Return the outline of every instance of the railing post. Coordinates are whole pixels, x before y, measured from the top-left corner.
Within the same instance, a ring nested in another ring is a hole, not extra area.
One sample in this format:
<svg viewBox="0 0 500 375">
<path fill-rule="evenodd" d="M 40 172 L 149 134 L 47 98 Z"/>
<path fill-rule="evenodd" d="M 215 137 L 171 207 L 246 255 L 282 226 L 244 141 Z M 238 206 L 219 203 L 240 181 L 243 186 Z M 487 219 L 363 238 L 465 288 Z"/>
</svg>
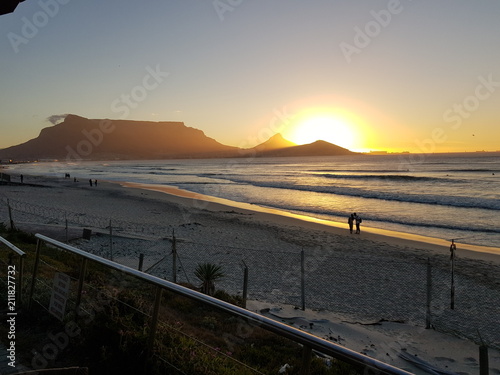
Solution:
<svg viewBox="0 0 500 375">
<path fill-rule="evenodd" d="M 426 329 L 432 328 L 431 327 L 431 312 L 432 290 L 432 274 L 430 258 L 428 258 L 427 265 L 427 292 L 426 313 Z"/>
<path fill-rule="evenodd" d="M 82 257 L 82 261 L 80 265 L 79 279 L 76 299 L 75 312 L 77 318 L 79 316 L 81 301 L 83 288 L 87 265 L 87 259 Z"/>
<path fill-rule="evenodd" d="M 158 321 L 159 310 L 161 301 L 162 294 L 162 290 L 163 290 L 160 286 L 156 286 L 156 290 L 154 307 L 150 328 L 150 330 L 148 342 L 148 353 L 150 356 L 153 351 Z"/>
<path fill-rule="evenodd" d="M 302 364 L 300 372 L 300 375 L 309 375 L 310 371 L 310 367 L 312 356 L 312 349 L 307 346 L 303 346 Z"/>
<path fill-rule="evenodd" d="M 28 304 L 28 310 L 31 310 L 34 291 L 36 283 L 36 279 L 39 265 L 40 254 L 41 250 L 41 246 L 42 242 L 41 239 L 38 239 L 37 242 L 35 260 L 33 270 L 31 285 Z"/>
</svg>

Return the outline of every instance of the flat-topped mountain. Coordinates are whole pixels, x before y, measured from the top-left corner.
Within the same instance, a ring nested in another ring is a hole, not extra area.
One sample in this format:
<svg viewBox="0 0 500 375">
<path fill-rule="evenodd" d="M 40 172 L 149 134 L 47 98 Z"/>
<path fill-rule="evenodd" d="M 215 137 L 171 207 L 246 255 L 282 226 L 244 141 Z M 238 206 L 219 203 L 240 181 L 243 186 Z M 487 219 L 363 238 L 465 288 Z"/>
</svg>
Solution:
<svg viewBox="0 0 500 375">
<path fill-rule="evenodd" d="M 204 134 L 201 130 L 185 126 L 183 122 L 162 122 L 98 119 L 89 119 L 75 115 L 67 115 L 62 123 L 42 129 L 38 137 L 21 144 L 0 150 L 0 160 L 69 160 L 157 159 L 235 157 L 340 155 L 353 154 L 349 150 L 321 141 L 306 145 L 299 146 L 283 138 L 279 133 L 263 143 L 248 150 L 222 144 Z"/>
<path fill-rule="evenodd" d="M 103 120 L 89 119 L 74 115 L 68 115 L 62 123 L 43 129 L 38 137 L 19 145 L 0 150 L 0 159 L 90 159 L 94 160 L 105 159 L 155 159 L 209 155 L 221 157 L 228 153 L 233 154 L 238 151 L 238 147 L 226 146 L 207 136 L 200 130 L 186 126 L 181 122 L 160 122 L 117 120 Z"/>
</svg>

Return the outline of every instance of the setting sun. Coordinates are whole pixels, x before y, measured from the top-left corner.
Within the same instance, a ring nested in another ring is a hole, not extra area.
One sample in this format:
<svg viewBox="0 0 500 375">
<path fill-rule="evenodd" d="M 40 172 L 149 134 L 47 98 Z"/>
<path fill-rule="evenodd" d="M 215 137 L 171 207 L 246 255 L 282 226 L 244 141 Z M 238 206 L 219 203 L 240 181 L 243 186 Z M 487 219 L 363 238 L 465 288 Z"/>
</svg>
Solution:
<svg viewBox="0 0 500 375">
<path fill-rule="evenodd" d="M 308 114 L 304 113 L 295 123 L 295 124 L 284 132 L 284 137 L 297 144 L 306 144 L 314 142 L 318 140 L 323 140 L 348 149 L 352 149 L 359 145 L 359 135 L 357 132 L 356 125 L 349 119 L 344 116 L 335 113 L 313 114 Z"/>
</svg>

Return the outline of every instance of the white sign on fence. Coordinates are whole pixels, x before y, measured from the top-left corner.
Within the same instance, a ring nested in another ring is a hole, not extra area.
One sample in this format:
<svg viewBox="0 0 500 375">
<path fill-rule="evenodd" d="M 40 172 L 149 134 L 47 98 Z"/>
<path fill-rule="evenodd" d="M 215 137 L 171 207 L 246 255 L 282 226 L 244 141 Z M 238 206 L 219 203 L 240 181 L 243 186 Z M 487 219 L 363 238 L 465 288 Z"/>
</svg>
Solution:
<svg viewBox="0 0 500 375">
<path fill-rule="evenodd" d="M 62 321 L 64 317 L 65 313 L 66 304 L 69 292 L 71 281 L 70 277 L 63 273 L 56 273 L 54 277 L 52 293 L 49 308 L 50 313 L 60 320 Z"/>
</svg>

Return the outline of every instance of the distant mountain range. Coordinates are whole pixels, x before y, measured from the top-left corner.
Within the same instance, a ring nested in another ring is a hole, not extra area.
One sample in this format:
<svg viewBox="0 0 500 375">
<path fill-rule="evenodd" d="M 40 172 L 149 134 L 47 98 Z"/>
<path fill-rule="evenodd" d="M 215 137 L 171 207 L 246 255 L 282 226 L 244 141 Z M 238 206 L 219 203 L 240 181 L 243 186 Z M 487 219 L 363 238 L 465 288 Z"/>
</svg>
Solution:
<svg viewBox="0 0 500 375">
<path fill-rule="evenodd" d="M 38 137 L 21 144 L 0 150 L 0 159 L 4 162 L 9 160 L 18 161 L 51 160 L 113 160 L 117 159 L 132 160 L 188 158 L 259 157 L 276 156 L 315 156 L 348 155 L 355 153 L 346 149 L 324 141 L 319 141 L 305 145 L 297 145 L 285 139 L 278 133 L 265 142 L 255 147 L 247 149 L 224 145 L 207 136 L 200 130 L 186 126 L 181 122 L 161 122 L 97 119 L 89 119 L 74 115 L 67 115 L 64 121 L 56 125 L 42 129 Z"/>
</svg>

